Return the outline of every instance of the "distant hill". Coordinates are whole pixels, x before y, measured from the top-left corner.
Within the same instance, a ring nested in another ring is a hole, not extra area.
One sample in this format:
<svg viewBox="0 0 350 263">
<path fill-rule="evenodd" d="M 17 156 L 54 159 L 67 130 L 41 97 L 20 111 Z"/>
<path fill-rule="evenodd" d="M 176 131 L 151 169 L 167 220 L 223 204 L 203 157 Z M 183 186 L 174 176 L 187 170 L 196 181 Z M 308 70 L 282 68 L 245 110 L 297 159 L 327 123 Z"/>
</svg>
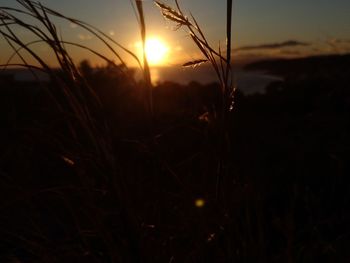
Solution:
<svg viewBox="0 0 350 263">
<path fill-rule="evenodd" d="M 327 75 L 350 74 L 350 54 L 346 54 L 342 55 L 333 55 L 315 56 L 302 58 L 292 59 L 286 59 L 264 60 L 248 64 L 245 68 L 246 70 L 263 71 L 269 74 L 281 76 L 283 77 L 299 75 Z"/>
</svg>

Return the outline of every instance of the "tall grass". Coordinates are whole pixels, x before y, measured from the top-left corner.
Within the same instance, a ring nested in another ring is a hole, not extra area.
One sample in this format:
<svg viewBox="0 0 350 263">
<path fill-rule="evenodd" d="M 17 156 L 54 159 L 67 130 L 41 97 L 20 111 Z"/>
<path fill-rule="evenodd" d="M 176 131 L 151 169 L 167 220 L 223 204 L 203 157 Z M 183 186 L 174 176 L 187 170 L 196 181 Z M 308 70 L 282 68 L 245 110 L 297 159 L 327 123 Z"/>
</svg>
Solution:
<svg viewBox="0 0 350 263">
<path fill-rule="evenodd" d="M 150 70 L 149 64 L 147 59 L 146 48 L 146 36 L 147 34 L 146 29 L 146 25 L 145 16 L 143 8 L 143 1 L 141 0 L 135 0 L 137 9 L 137 13 L 138 17 L 139 25 L 141 32 L 142 47 L 143 55 L 143 71 L 145 83 L 148 95 L 148 107 L 151 119 L 153 115 L 153 101 L 152 88 L 152 84 Z"/>
<path fill-rule="evenodd" d="M 95 27 L 84 22 L 64 15 L 33 0 L 16 0 L 20 8 L 0 6 L 0 34 L 13 50 L 13 54 L 3 67 L 20 66 L 25 68 L 42 70 L 49 75 L 59 94 L 64 101 L 55 100 L 56 105 L 63 117 L 68 129 L 68 140 L 59 138 L 60 134 L 54 133 L 46 138 L 47 142 L 53 145 L 54 150 L 65 163 L 73 168 L 81 184 L 74 189 L 80 196 L 87 210 L 85 214 L 91 215 L 94 228 L 92 232 L 103 240 L 107 247 L 112 262 L 123 262 L 123 253 L 127 253 L 133 258 L 132 262 L 140 262 L 139 235 L 140 223 L 132 208 L 131 201 L 112 146 L 114 142 L 108 122 L 103 115 L 103 106 L 99 98 L 81 73 L 67 50 L 67 46 L 74 46 L 88 51 L 102 59 L 119 70 L 128 77 L 125 68 L 126 64 L 122 54 L 127 55 L 134 59 L 143 70 L 148 102 L 148 108 L 152 120 L 153 114 L 153 103 L 150 71 L 145 50 L 145 46 L 147 34 L 145 17 L 142 0 L 135 0 L 143 47 L 143 54 L 142 63 L 135 54 Z M 228 2 L 226 57 L 222 54 L 221 49 L 217 50 L 210 45 L 203 31 L 194 16 L 187 17 L 176 0 L 176 9 L 157 1 L 164 17 L 176 23 L 180 27 L 186 27 L 190 36 L 205 58 L 188 62 L 183 66 L 195 66 L 208 61 L 212 66 L 219 80 L 222 97 L 222 105 L 219 114 L 218 134 L 219 138 L 218 155 L 219 175 L 224 176 L 228 149 L 227 131 L 228 113 L 232 102 L 234 89 L 231 76 L 231 19 L 232 0 Z M 106 46 L 114 55 L 121 67 L 112 60 L 98 51 L 83 45 L 63 40 L 53 22 L 53 18 L 59 18 L 75 24 L 88 31 Z M 126 240 L 119 241 L 121 247 L 128 247 L 127 252 L 121 250 L 115 243 L 115 238 L 104 225 L 105 216 L 97 206 L 101 205 L 95 197 L 97 191 L 110 193 L 120 206 L 116 212 L 120 214 L 122 226 L 127 234 Z M 38 44 L 45 44 L 52 52 L 59 67 L 58 71 L 54 69 L 45 61 L 41 57 L 32 46 Z M 18 27 L 33 35 L 36 39 L 30 42 L 25 42 L 17 32 Z M 49 189 L 48 192 L 54 192 L 64 196 L 65 189 Z M 222 178 L 218 177 L 217 196 L 221 191 Z M 32 65 L 25 59 L 29 55 L 36 64 Z M 14 57 L 20 58 L 21 63 L 11 63 Z M 86 243 L 88 239 L 83 233 L 80 238 Z M 97 189 L 95 183 L 103 181 L 102 185 Z M 28 247 L 31 251 L 33 246 L 28 242 Z M 71 211 L 77 217 L 77 211 Z M 56 94 L 49 94 L 55 99 Z M 41 130 L 38 134 L 44 134 Z"/>
<path fill-rule="evenodd" d="M 68 52 L 68 46 L 81 48 L 101 58 L 131 80 L 125 65 L 124 54 L 134 59 L 143 70 L 148 111 L 153 115 L 151 78 L 145 52 L 146 24 L 142 0 L 135 0 L 144 53 L 142 59 L 137 58 L 132 52 L 98 29 L 84 22 L 63 15 L 33 0 L 15 0 L 19 8 L 0 6 L 0 35 L 14 52 L 2 67 L 26 67 L 35 75 L 36 69 L 45 72 L 51 77 L 51 83 L 41 86 L 50 95 L 50 115 L 44 116 L 35 115 L 35 121 L 25 123 L 24 138 L 11 145 L 21 153 L 0 153 L 0 189 L 5 190 L 0 201 L 0 262 L 173 262 L 313 262 L 315 258 L 324 258 L 328 263 L 349 259 L 345 244 L 349 244 L 348 230 L 348 194 L 343 195 L 339 189 L 347 193 L 345 150 L 330 144 L 330 150 L 322 149 L 321 158 L 312 156 L 315 142 L 335 137 L 328 132 L 318 140 L 312 137 L 314 127 L 325 126 L 318 113 L 313 121 L 308 107 L 304 113 L 298 111 L 292 125 L 305 123 L 305 115 L 313 124 L 308 135 L 304 136 L 299 128 L 290 134 L 290 122 L 283 122 L 283 128 L 288 130 L 287 136 L 280 136 L 275 130 L 282 128 L 274 123 L 279 116 L 291 118 L 294 105 L 290 103 L 289 94 L 298 103 L 294 78 L 287 84 L 287 93 L 280 91 L 284 84 L 271 92 L 266 103 L 264 96 L 244 97 L 246 110 L 238 111 L 235 128 L 240 128 L 234 136 L 237 148 L 230 158 L 231 110 L 235 88 L 232 80 L 231 49 L 232 0 L 227 0 L 226 39 L 226 53 L 212 47 L 194 16 L 185 14 L 177 1 L 174 8 L 160 2 L 156 2 L 164 17 L 187 29 L 189 35 L 204 57 L 183 64 L 186 68 L 206 63 L 211 64 L 218 78 L 221 104 L 206 127 L 192 117 L 198 113 L 197 107 L 180 120 L 184 115 L 170 119 L 180 123 L 175 130 L 172 123 L 163 126 L 172 131 L 169 137 L 161 135 L 150 143 L 147 135 L 144 143 L 134 140 L 140 147 L 134 151 L 126 147 L 113 134 L 109 120 L 104 113 L 103 102 Z M 118 62 L 89 47 L 64 40 L 53 22 L 57 18 L 74 23 L 91 33 L 112 52 Z M 58 70 L 51 67 L 32 46 L 40 44 L 49 48 L 59 66 Z M 270 114 L 270 101 L 278 98 L 289 102 L 288 114 Z M 202 205 L 195 206 L 190 202 L 197 193 L 202 194 Z M 48 225 L 53 222 L 61 228 L 46 236 Z M 0 139 L 1 146 L 11 144 L 6 142 L 8 131 L 18 130 L 5 127 L 5 137 Z M 287 177 L 308 175 L 316 172 L 312 183 L 308 177 L 301 180 Z M 267 106 L 267 110 L 255 115 L 249 107 L 257 105 L 256 109 Z M 27 43 L 21 36 L 23 31 L 31 34 L 35 39 Z M 13 158 L 10 162 L 10 174 L 2 164 L 5 158 Z M 336 179 L 329 192 L 324 185 L 329 185 L 328 174 Z M 53 240 L 61 231 L 69 233 L 64 240 Z M 35 255 L 35 259 L 16 259 L 24 253 Z M 343 124 L 334 126 L 333 119 L 328 119 L 335 131 L 344 129 Z M 51 185 L 51 176 L 59 176 L 60 184 Z M 321 168 L 312 164 L 319 160 L 326 161 Z M 301 80 L 302 88 L 316 83 Z M 294 133 L 297 145 L 291 145 L 289 139 Z M 320 101 L 329 96 L 329 91 L 325 89 Z M 314 100 L 312 88 L 308 96 L 311 104 Z M 274 124 L 257 135 L 256 130 Z M 331 109 L 335 119 L 340 109 Z M 64 212 L 53 219 L 56 214 L 56 208 Z M 12 259 L 2 257 L 8 250 Z M 334 206 L 334 200 L 339 200 L 339 209 Z M 304 150 L 299 146 L 305 143 L 309 146 Z M 339 84 L 348 83 L 345 77 Z M 317 107 L 313 112 L 324 112 Z M 99 81 L 96 88 L 103 88 Z M 288 156 L 281 160 L 281 153 Z M 329 86 L 337 85 L 329 80 Z M 300 96 L 306 95 L 300 88 Z M 29 64 L 28 57 L 35 63 Z M 129 115 L 122 119 L 127 122 Z M 340 142 L 349 142 L 341 138 Z"/>
<path fill-rule="evenodd" d="M 217 172 L 216 195 L 218 199 L 224 195 L 222 185 L 225 176 L 229 176 L 228 165 L 228 159 L 230 155 L 230 144 L 229 121 L 230 123 L 229 113 L 233 108 L 235 87 L 233 82 L 231 62 L 232 38 L 231 29 L 232 31 L 232 10 L 233 0 L 227 0 L 226 35 L 226 58 L 222 53 L 220 45 L 218 50 L 215 50 L 210 44 L 195 17 L 191 13 L 189 16 L 184 13 L 178 1 L 179 0 L 175 0 L 175 8 L 158 1 L 154 3 L 159 7 L 163 17 L 175 23 L 177 29 L 184 27 L 187 31 L 194 43 L 202 54 L 204 58 L 188 62 L 182 65 L 186 67 L 190 66 L 194 67 L 202 64 L 206 62 L 210 63 L 215 72 L 220 85 L 221 101 L 221 109 L 216 109 L 217 113 L 210 115 L 214 117 L 211 121 L 215 124 L 217 144 L 217 152 L 218 158 L 217 163 L 218 167 Z"/>
<path fill-rule="evenodd" d="M 122 57 L 113 45 L 129 55 L 141 65 L 139 59 L 129 50 L 121 45 L 98 29 L 84 22 L 68 17 L 49 8 L 44 6 L 39 2 L 28 0 L 16 0 L 20 7 L 19 9 L 11 7 L 0 6 L 0 34 L 7 42 L 12 49 L 14 53 L 3 67 L 4 70 L 7 67 L 19 66 L 31 69 L 38 69 L 47 73 L 53 82 L 60 87 L 59 92 L 63 93 L 63 97 L 66 101 L 66 105 L 57 105 L 61 111 L 70 111 L 71 116 L 75 116 L 74 125 L 71 125 L 72 134 L 75 134 L 73 126 L 78 125 L 85 134 L 92 146 L 94 151 L 102 156 L 107 160 L 112 157 L 109 152 L 108 148 L 110 144 L 108 137 L 101 137 L 99 132 L 108 132 L 102 129 L 108 129 L 106 124 L 99 125 L 98 120 L 93 116 L 95 111 L 100 111 L 102 106 L 93 89 L 89 85 L 81 74 L 67 50 L 68 45 L 74 46 L 89 51 L 124 73 L 127 74 L 124 67 L 118 66 L 113 60 L 108 58 L 101 53 L 86 46 L 71 42 L 65 41 L 61 38 L 55 25 L 52 21 L 53 17 L 63 19 L 78 25 L 92 34 L 106 46 L 116 57 L 123 66 L 127 65 Z M 31 46 L 38 43 L 45 45 L 52 51 L 59 67 L 59 71 L 55 70 L 45 61 L 40 56 Z M 21 39 L 17 32 L 19 27 L 37 39 L 28 43 Z M 26 52 L 34 61 L 33 65 L 28 62 L 22 54 L 22 52 Z M 22 63 L 18 63 L 12 64 L 11 61 L 15 56 L 19 57 Z"/>
<path fill-rule="evenodd" d="M 234 93 L 234 86 L 232 81 L 231 56 L 231 41 L 232 7 L 232 0 L 227 0 L 226 39 L 226 58 L 222 53 L 220 46 L 218 50 L 211 46 L 198 22 L 192 14 L 186 15 L 183 11 L 178 1 L 179 0 L 175 0 L 175 8 L 159 1 L 155 1 L 155 4 L 159 7 L 163 17 L 175 23 L 177 28 L 175 29 L 186 28 L 189 35 L 203 56 L 204 58 L 185 63 L 183 66 L 187 67 L 191 66 L 192 67 L 198 66 L 206 62 L 209 62 L 214 70 L 220 84 L 222 97 L 222 107 L 220 116 L 224 121 L 226 118 L 226 113 L 231 110 Z"/>
<path fill-rule="evenodd" d="M 32 138 L 32 140 L 44 141 L 63 162 L 74 170 L 80 184 L 74 188 L 72 195 L 78 195 L 81 202 L 82 209 L 86 209 L 85 213 L 90 216 L 93 227 L 90 231 L 104 241 L 113 262 L 122 262 L 122 252 L 115 249 L 112 233 L 106 230 L 103 221 L 106 215 L 101 214 L 95 192 L 101 191 L 110 194 L 120 204 L 119 211 L 121 219 L 128 234 L 126 242 L 136 261 L 138 249 L 137 244 L 137 232 L 138 224 L 135 216 L 132 211 L 127 190 L 120 172 L 113 147 L 113 138 L 108 121 L 104 117 L 103 105 L 94 90 L 84 78 L 67 50 L 67 46 L 74 46 L 88 51 L 105 61 L 111 66 L 113 66 L 128 78 L 132 78 L 125 69 L 126 64 L 121 53 L 128 55 L 141 66 L 141 62 L 135 54 L 95 27 L 84 22 L 64 15 L 33 0 L 15 0 L 19 8 L 0 6 L 0 35 L 12 49 L 13 53 L 5 64 L 1 65 L 3 70 L 9 67 L 21 67 L 28 68 L 35 76 L 35 70 L 40 70 L 48 74 L 51 80 L 51 87 L 44 86 L 45 90 L 50 96 L 63 121 L 59 130 L 49 134 L 42 130 L 34 132 L 39 138 Z M 118 64 L 98 51 L 83 45 L 63 40 L 56 26 L 53 22 L 54 18 L 62 19 L 75 24 L 86 30 L 104 44 L 106 48 L 114 54 Z M 32 46 L 38 44 L 48 47 L 59 66 L 58 70 L 51 67 Z M 52 193 L 68 198 L 71 186 L 53 190 L 47 189 L 42 192 Z M 24 242 L 30 252 L 40 254 L 41 247 L 33 248 L 33 243 L 29 242 Z M 34 39 L 29 42 L 24 41 L 18 32 L 25 32 L 31 35 Z M 72 210 L 72 217 L 79 218 L 77 222 L 79 229 L 83 219 L 78 215 L 79 211 Z M 146 82 L 150 83 L 147 61 L 144 61 Z M 86 243 L 88 238 L 85 234 L 81 233 L 80 238 Z M 16 239 L 21 233 L 14 233 L 11 238 Z M 12 62 L 15 57 L 19 58 L 20 62 Z M 98 187 L 94 182 L 100 182 Z M 28 56 L 33 63 L 28 61 Z M 76 252 L 72 251 L 72 256 Z M 49 261 L 54 262 L 53 258 Z M 27 202 L 24 198 L 23 202 Z"/>
<path fill-rule="evenodd" d="M 95 121 L 92 116 L 92 112 L 101 108 L 100 102 L 94 91 L 85 80 L 80 73 L 72 58 L 67 50 L 67 46 L 74 46 L 88 51 L 105 61 L 130 78 L 126 70 L 126 64 L 120 53 L 120 51 L 125 53 L 130 56 L 141 66 L 141 62 L 135 54 L 98 29 L 82 21 L 68 17 L 45 6 L 38 2 L 30 0 L 16 0 L 20 8 L 0 6 L 0 34 L 6 41 L 13 50 L 13 54 L 5 64 L 0 66 L 4 69 L 8 67 L 24 67 L 30 69 L 37 69 L 46 72 L 50 77 L 53 82 L 60 85 L 60 92 L 63 93 L 69 108 L 77 119 L 81 127 L 83 127 L 94 147 L 97 152 L 101 153 L 105 152 L 101 145 L 108 145 L 108 143 L 100 143 L 101 138 L 95 134 L 100 127 L 95 126 Z M 88 31 L 99 40 L 111 51 L 122 66 L 117 65 L 113 59 L 107 57 L 98 51 L 80 44 L 63 40 L 52 20 L 53 17 L 62 19 L 75 24 Z M 52 52 L 56 61 L 59 66 L 59 72 L 51 67 L 32 47 L 34 44 L 46 45 Z M 19 28 L 33 36 L 36 40 L 28 42 L 23 41 L 18 33 Z M 29 63 L 22 54 L 24 52 L 34 61 L 32 65 Z M 13 58 L 17 56 L 23 63 L 12 63 Z M 145 74 L 147 83 L 149 78 L 146 73 Z M 149 71 L 146 66 L 145 72 Z M 62 109 L 61 105 L 56 105 Z M 34 22 L 30 20 L 34 18 Z"/>
</svg>

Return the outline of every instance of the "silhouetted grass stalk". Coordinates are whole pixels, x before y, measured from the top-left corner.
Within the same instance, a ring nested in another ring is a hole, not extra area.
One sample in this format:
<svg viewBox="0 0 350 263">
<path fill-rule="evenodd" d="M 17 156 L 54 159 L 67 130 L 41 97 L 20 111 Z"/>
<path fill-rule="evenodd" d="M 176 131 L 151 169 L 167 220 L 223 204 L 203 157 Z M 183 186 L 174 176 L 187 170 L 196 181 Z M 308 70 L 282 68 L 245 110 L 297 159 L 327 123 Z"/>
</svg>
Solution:
<svg viewBox="0 0 350 263">
<path fill-rule="evenodd" d="M 143 7 L 143 3 L 142 0 L 135 0 L 137 9 L 138 18 L 139 24 L 141 31 L 142 49 L 143 53 L 143 71 L 145 83 L 148 95 L 148 105 L 150 116 L 152 119 L 153 113 L 153 103 L 152 86 L 150 70 L 146 52 L 146 25 Z"/>
<path fill-rule="evenodd" d="M 232 102 L 226 100 L 230 100 L 232 95 L 234 94 L 229 94 L 234 91 L 232 91 L 232 85 L 233 85 L 231 76 L 232 72 L 231 63 L 232 63 L 231 59 L 232 43 L 231 45 L 232 39 L 232 7 L 233 1 L 231 0 L 227 0 L 227 9 L 226 30 L 226 62 L 227 60 L 226 67 L 226 72 L 225 77 L 226 75 L 225 83 L 226 87 L 225 88 L 225 93 L 224 97 L 225 101 L 224 109 L 231 106 L 232 105 L 226 105 L 227 102 L 232 104 Z M 229 107 L 228 110 L 230 110 Z"/>
</svg>

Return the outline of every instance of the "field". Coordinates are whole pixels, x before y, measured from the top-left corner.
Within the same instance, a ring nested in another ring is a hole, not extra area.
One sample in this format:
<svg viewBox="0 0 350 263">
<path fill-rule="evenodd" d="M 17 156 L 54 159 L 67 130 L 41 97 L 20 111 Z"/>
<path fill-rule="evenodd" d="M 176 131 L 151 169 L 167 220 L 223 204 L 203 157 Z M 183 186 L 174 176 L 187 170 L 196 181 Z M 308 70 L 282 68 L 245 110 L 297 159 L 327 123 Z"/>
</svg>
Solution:
<svg viewBox="0 0 350 263">
<path fill-rule="evenodd" d="M 349 120 L 350 104 L 350 55 L 320 56 L 286 60 L 259 61 L 245 66 L 250 70 L 266 71 L 283 79 L 270 84 L 264 93 L 245 95 L 236 89 L 230 77 L 231 59 L 207 45 L 201 31 L 194 31 L 194 41 L 204 53 L 218 75 L 218 82 L 206 85 L 194 82 L 187 85 L 174 82 L 152 84 L 146 58 L 139 63 L 145 75 L 143 80 L 135 80 L 135 72 L 124 64 L 117 64 L 106 58 L 106 66 L 95 68 L 86 60 L 77 65 L 72 62 L 48 15 L 61 16 L 31 1 L 18 1 L 23 3 L 26 11 L 31 11 L 46 25 L 53 42 L 46 40 L 54 51 L 61 66 L 57 68 L 50 67 L 38 57 L 41 66 L 15 65 L 37 70 L 43 69 L 50 78 L 46 81 L 15 81 L 5 69 L 0 76 L 0 262 L 291 262 L 348 262 L 350 258 L 350 194 L 349 190 L 350 126 Z M 3 14 L 0 28 L 2 36 L 30 53 L 28 46 L 21 42 L 9 28 L 8 19 L 17 24 L 21 21 Z M 193 30 L 200 29 L 195 20 L 189 26 L 182 13 L 163 5 L 163 14 Z M 136 1 L 142 29 L 142 3 Z M 105 40 L 103 33 L 79 21 Z M 197 66 L 204 61 L 192 61 L 187 66 Z M 41 33 L 28 25 L 23 25 L 31 30 Z"/>
</svg>

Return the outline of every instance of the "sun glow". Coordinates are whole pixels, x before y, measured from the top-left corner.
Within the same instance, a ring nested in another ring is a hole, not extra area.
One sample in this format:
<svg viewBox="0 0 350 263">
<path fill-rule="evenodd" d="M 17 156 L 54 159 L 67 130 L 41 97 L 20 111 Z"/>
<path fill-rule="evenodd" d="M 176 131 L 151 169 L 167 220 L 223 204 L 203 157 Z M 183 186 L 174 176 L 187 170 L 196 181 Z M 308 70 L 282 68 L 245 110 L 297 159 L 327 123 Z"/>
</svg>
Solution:
<svg viewBox="0 0 350 263">
<path fill-rule="evenodd" d="M 148 38 L 146 41 L 145 47 L 145 51 L 148 62 L 151 66 L 164 65 L 167 61 L 167 57 L 169 52 L 169 48 L 167 44 L 162 40 L 159 38 L 155 37 L 153 38 Z M 139 41 L 137 44 L 136 42 L 136 49 L 137 47 L 139 53 L 142 54 L 142 45 Z"/>
</svg>

